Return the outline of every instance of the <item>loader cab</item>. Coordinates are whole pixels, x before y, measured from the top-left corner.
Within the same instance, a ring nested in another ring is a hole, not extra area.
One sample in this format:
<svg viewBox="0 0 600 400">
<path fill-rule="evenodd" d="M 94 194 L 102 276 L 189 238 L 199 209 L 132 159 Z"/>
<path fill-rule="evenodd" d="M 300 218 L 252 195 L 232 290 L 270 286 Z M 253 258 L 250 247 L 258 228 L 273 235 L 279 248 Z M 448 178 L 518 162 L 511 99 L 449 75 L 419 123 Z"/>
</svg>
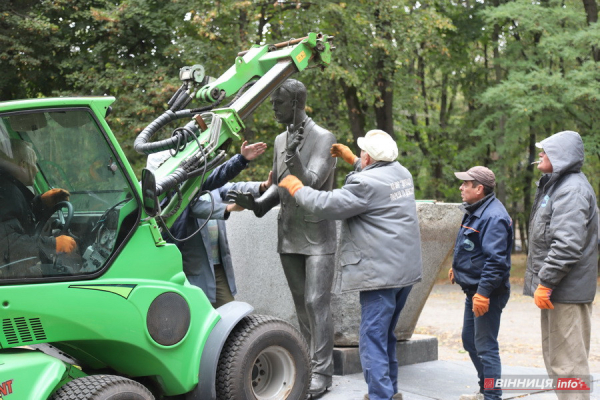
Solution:
<svg viewBox="0 0 600 400">
<path fill-rule="evenodd" d="M 120 246 L 133 232 L 140 217 L 140 203 L 135 187 L 137 183 L 130 179 L 116 149 L 92 109 L 84 106 L 52 108 L 0 113 L 0 284 L 22 283 L 93 278 L 103 273 Z M 39 196 L 56 187 L 70 192 L 69 200 L 60 202 L 53 207 L 45 207 Z M 71 253 L 57 252 L 55 237 L 66 235 L 74 238 L 77 246 Z"/>
</svg>

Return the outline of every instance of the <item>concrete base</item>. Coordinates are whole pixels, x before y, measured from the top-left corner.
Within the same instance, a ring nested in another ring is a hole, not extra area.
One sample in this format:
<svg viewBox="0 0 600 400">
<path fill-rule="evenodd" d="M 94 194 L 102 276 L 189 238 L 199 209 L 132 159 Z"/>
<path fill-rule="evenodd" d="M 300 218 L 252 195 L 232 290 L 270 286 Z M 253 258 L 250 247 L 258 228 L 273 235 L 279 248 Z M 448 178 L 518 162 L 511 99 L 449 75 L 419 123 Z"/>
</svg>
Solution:
<svg viewBox="0 0 600 400">
<path fill-rule="evenodd" d="M 398 389 L 404 400 L 458 400 L 462 394 L 473 394 L 478 390 L 477 373 L 471 361 L 437 361 L 401 366 L 398 371 Z M 317 400 L 353 400 L 362 399 L 368 390 L 363 375 L 359 373 L 342 376 L 334 376 L 332 388 L 321 396 L 313 398 Z M 530 391 L 504 390 L 502 396 L 504 400 L 557 400 L 556 394 L 552 391 Z M 540 368 L 516 367 L 502 364 L 502 374 L 508 376 L 537 377 L 543 378 L 547 376 L 546 369 Z M 600 392 L 596 389 L 600 383 L 600 374 L 593 374 L 593 385 L 589 400 L 600 400 Z"/>
<path fill-rule="evenodd" d="M 436 337 L 427 335 L 413 334 L 411 339 L 398 342 L 396 351 L 398 359 L 399 366 L 402 366 L 431 361 L 438 360 L 438 341 Z M 335 347 L 333 352 L 334 366 L 334 375 L 347 375 L 362 372 L 358 347 Z"/>
<path fill-rule="evenodd" d="M 228 236 L 238 292 L 235 300 L 247 302 L 255 307 L 255 313 L 270 315 L 281 318 L 298 327 L 293 301 L 283 271 L 277 250 L 277 222 L 278 208 L 272 210 L 262 218 L 256 218 L 252 212 L 248 211 L 233 213 L 227 222 Z M 422 309 L 444 261 L 452 249 L 463 213 L 459 209 L 457 204 L 431 203 L 416 203 L 420 223 L 423 263 L 423 274 L 422 281 L 414 285 L 399 319 L 395 332 L 398 340 L 410 339 Z M 358 346 L 358 334 L 361 314 L 358 291 L 336 295 L 332 295 L 331 306 L 334 328 L 334 342 L 337 347 Z M 330 268 L 339 268 L 337 262 Z"/>
</svg>

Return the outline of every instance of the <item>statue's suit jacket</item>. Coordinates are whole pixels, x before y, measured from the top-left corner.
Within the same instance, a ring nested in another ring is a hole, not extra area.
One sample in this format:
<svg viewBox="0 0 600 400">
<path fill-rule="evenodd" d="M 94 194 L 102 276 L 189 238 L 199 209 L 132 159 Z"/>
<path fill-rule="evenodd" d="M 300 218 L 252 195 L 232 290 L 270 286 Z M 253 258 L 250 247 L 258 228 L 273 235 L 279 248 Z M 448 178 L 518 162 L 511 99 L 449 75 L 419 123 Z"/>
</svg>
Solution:
<svg viewBox="0 0 600 400">
<path fill-rule="evenodd" d="M 336 230 L 335 221 L 330 221 L 319 218 L 300 207 L 286 189 L 273 185 L 256 202 L 255 214 L 260 217 L 279 203 L 281 206 L 278 217 L 278 253 L 283 254 L 293 254 L 316 255 L 334 254 L 336 249 Z M 319 126 L 307 117 L 304 123 L 304 138 L 298 147 L 294 156 L 288 157 L 286 152 L 288 131 L 284 132 L 276 137 L 274 147 L 273 172 L 273 182 L 277 184 L 286 176 L 292 174 L 301 180 L 304 185 L 318 190 L 331 191 L 333 187 L 336 158 L 332 157 L 330 153 L 330 148 L 336 141 L 335 135 Z"/>
</svg>

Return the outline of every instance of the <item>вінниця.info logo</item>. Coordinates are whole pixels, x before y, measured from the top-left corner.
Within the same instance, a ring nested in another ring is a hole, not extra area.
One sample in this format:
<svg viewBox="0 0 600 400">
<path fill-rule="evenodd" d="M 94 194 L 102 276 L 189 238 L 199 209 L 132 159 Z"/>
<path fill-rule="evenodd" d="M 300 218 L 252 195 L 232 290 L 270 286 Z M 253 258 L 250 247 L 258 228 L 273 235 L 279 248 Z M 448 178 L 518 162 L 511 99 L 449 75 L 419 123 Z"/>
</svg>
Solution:
<svg viewBox="0 0 600 400">
<path fill-rule="evenodd" d="M 544 391 L 551 390 L 581 392 L 592 392 L 592 376 L 558 376 L 554 377 L 526 375 L 519 375 L 517 376 L 503 376 L 499 379 L 487 378 L 484 381 L 484 390 L 507 390 L 517 393 L 517 392 L 530 393 L 536 391 Z"/>
</svg>

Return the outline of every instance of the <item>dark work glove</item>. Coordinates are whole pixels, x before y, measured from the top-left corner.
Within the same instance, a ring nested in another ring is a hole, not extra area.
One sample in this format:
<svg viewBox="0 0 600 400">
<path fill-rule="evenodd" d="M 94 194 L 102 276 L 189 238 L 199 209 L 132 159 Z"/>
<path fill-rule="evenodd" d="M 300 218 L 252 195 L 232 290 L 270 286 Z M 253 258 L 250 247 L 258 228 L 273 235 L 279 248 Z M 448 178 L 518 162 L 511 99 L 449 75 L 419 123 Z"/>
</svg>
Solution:
<svg viewBox="0 0 600 400">
<path fill-rule="evenodd" d="M 227 192 L 226 201 L 232 202 L 246 209 L 251 210 L 255 210 L 255 201 L 253 196 L 249 193 L 243 193 L 240 191 L 235 190 L 231 190 Z"/>
</svg>

